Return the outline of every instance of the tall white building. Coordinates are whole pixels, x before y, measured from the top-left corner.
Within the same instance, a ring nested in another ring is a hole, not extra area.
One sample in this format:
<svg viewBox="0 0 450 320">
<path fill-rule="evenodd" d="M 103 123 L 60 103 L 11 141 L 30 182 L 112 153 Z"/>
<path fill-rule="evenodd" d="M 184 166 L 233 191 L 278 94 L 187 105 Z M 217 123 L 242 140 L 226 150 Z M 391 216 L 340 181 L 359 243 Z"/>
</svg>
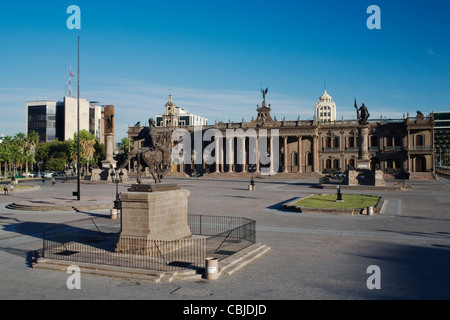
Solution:
<svg viewBox="0 0 450 320">
<path fill-rule="evenodd" d="M 35 131 L 39 134 L 40 142 L 50 142 L 56 140 L 65 141 L 73 138 L 78 129 L 78 121 L 77 117 L 78 111 L 78 102 L 76 98 L 66 96 L 62 101 L 47 100 L 26 102 L 26 132 Z M 103 107 L 96 102 L 91 103 L 85 99 L 80 98 L 80 130 L 85 130 L 90 132 L 101 140 L 103 135 L 102 119 Z"/>
<path fill-rule="evenodd" d="M 317 121 L 322 122 L 331 122 L 336 121 L 336 104 L 332 101 L 332 97 L 328 94 L 326 90 L 325 90 L 324 94 L 319 98 L 319 102 L 316 103 L 315 110 L 315 117 Z"/>
<path fill-rule="evenodd" d="M 183 108 L 177 107 L 173 100 L 172 94 L 169 94 L 169 100 L 165 106 L 165 115 L 156 115 L 156 127 L 167 127 L 190 126 L 205 126 L 208 124 L 208 120 L 205 118 L 191 114 L 187 110 Z"/>
</svg>

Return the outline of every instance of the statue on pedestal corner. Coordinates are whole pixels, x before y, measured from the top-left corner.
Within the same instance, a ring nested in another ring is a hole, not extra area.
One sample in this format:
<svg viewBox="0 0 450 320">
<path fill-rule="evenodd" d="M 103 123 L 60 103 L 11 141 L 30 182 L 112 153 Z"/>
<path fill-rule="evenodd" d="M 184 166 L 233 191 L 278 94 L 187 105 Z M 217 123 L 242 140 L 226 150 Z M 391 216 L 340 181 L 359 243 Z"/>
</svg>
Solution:
<svg viewBox="0 0 450 320">
<path fill-rule="evenodd" d="M 359 122 L 359 124 L 363 125 L 368 124 L 368 120 L 370 116 L 368 109 L 363 102 L 362 106 L 359 109 L 355 97 L 355 108 L 357 112 L 357 118 Z"/>
</svg>

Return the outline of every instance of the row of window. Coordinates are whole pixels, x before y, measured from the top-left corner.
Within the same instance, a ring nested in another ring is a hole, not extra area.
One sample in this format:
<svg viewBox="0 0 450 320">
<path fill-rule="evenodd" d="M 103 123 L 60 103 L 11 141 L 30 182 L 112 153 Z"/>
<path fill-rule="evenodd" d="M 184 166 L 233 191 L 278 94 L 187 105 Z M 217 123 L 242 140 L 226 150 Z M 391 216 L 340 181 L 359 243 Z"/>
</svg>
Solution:
<svg viewBox="0 0 450 320">
<path fill-rule="evenodd" d="M 324 162 L 324 168 L 325 170 L 330 169 L 335 169 L 333 170 L 342 169 L 340 164 L 342 160 L 338 159 L 326 159 Z M 400 169 L 402 168 L 400 160 L 385 160 L 384 162 L 386 170 L 387 169 Z M 349 159 L 347 164 L 354 168 L 355 166 L 356 168 L 356 160 L 354 159 Z M 372 166 L 375 166 L 378 162 L 376 161 L 372 161 Z"/>
<path fill-rule="evenodd" d="M 324 148 L 340 148 L 340 138 L 338 137 L 333 138 L 329 137 L 324 139 Z M 386 137 L 380 139 L 384 139 L 384 145 L 387 147 L 401 146 L 401 138 L 397 137 Z M 425 145 L 425 140 L 424 135 L 416 135 L 413 139 L 413 145 L 417 146 L 421 146 Z M 352 137 L 347 137 L 347 147 L 351 148 L 358 147 L 358 138 Z M 369 147 L 379 147 L 379 138 L 375 136 L 371 136 L 369 140 Z"/>
</svg>

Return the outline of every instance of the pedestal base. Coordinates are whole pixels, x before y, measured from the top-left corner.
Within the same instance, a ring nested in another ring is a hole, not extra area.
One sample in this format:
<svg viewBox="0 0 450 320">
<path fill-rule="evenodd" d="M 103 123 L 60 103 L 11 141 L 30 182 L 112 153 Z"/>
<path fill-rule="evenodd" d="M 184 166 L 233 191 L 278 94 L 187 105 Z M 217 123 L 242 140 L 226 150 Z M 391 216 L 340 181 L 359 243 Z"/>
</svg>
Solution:
<svg viewBox="0 0 450 320">
<path fill-rule="evenodd" d="M 186 190 L 173 190 L 171 191 L 149 192 L 132 192 L 122 193 L 121 197 L 122 203 L 122 230 L 119 242 L 116 249 L 119 252 L 130 252 L 143 251 L 149 253 L 157 249 L 165 252 L 168 248 L 161 248 L 162 244 L 155 248 L 155 244 L 159 241 L 173 241 L 192 238 L 192 236 L 187 221 L 188 199 L 190 192 Z"/>
<path fill-rule="evenodd" d="M 366 185 L 375 186 L 384 186 L 386 185 L 383 172 L 380 170 L 371 171 L 373 170 L 348 170 L 347 184 L 350 186 Z"/>
</svg>

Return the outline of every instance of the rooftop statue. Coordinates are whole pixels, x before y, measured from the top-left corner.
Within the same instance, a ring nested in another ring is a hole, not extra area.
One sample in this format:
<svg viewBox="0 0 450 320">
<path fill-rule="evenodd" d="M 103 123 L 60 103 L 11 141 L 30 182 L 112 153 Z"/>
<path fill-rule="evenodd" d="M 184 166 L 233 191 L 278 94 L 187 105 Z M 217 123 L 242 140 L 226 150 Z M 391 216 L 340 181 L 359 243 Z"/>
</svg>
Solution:
<svg viewBox="0 0 450 320">
<path fill-rule="evenodd" d="M 368 124 L 368 120 L 370 116 L 368 109 L 365 105 L 364 102 L 360 108 L 359 109 L 356 100 L 355 98 L 355 100 L 355 107 L 357 111 L 357 119 L 359 120 L 359 124 L 363 125 Z"/>
</svg>

